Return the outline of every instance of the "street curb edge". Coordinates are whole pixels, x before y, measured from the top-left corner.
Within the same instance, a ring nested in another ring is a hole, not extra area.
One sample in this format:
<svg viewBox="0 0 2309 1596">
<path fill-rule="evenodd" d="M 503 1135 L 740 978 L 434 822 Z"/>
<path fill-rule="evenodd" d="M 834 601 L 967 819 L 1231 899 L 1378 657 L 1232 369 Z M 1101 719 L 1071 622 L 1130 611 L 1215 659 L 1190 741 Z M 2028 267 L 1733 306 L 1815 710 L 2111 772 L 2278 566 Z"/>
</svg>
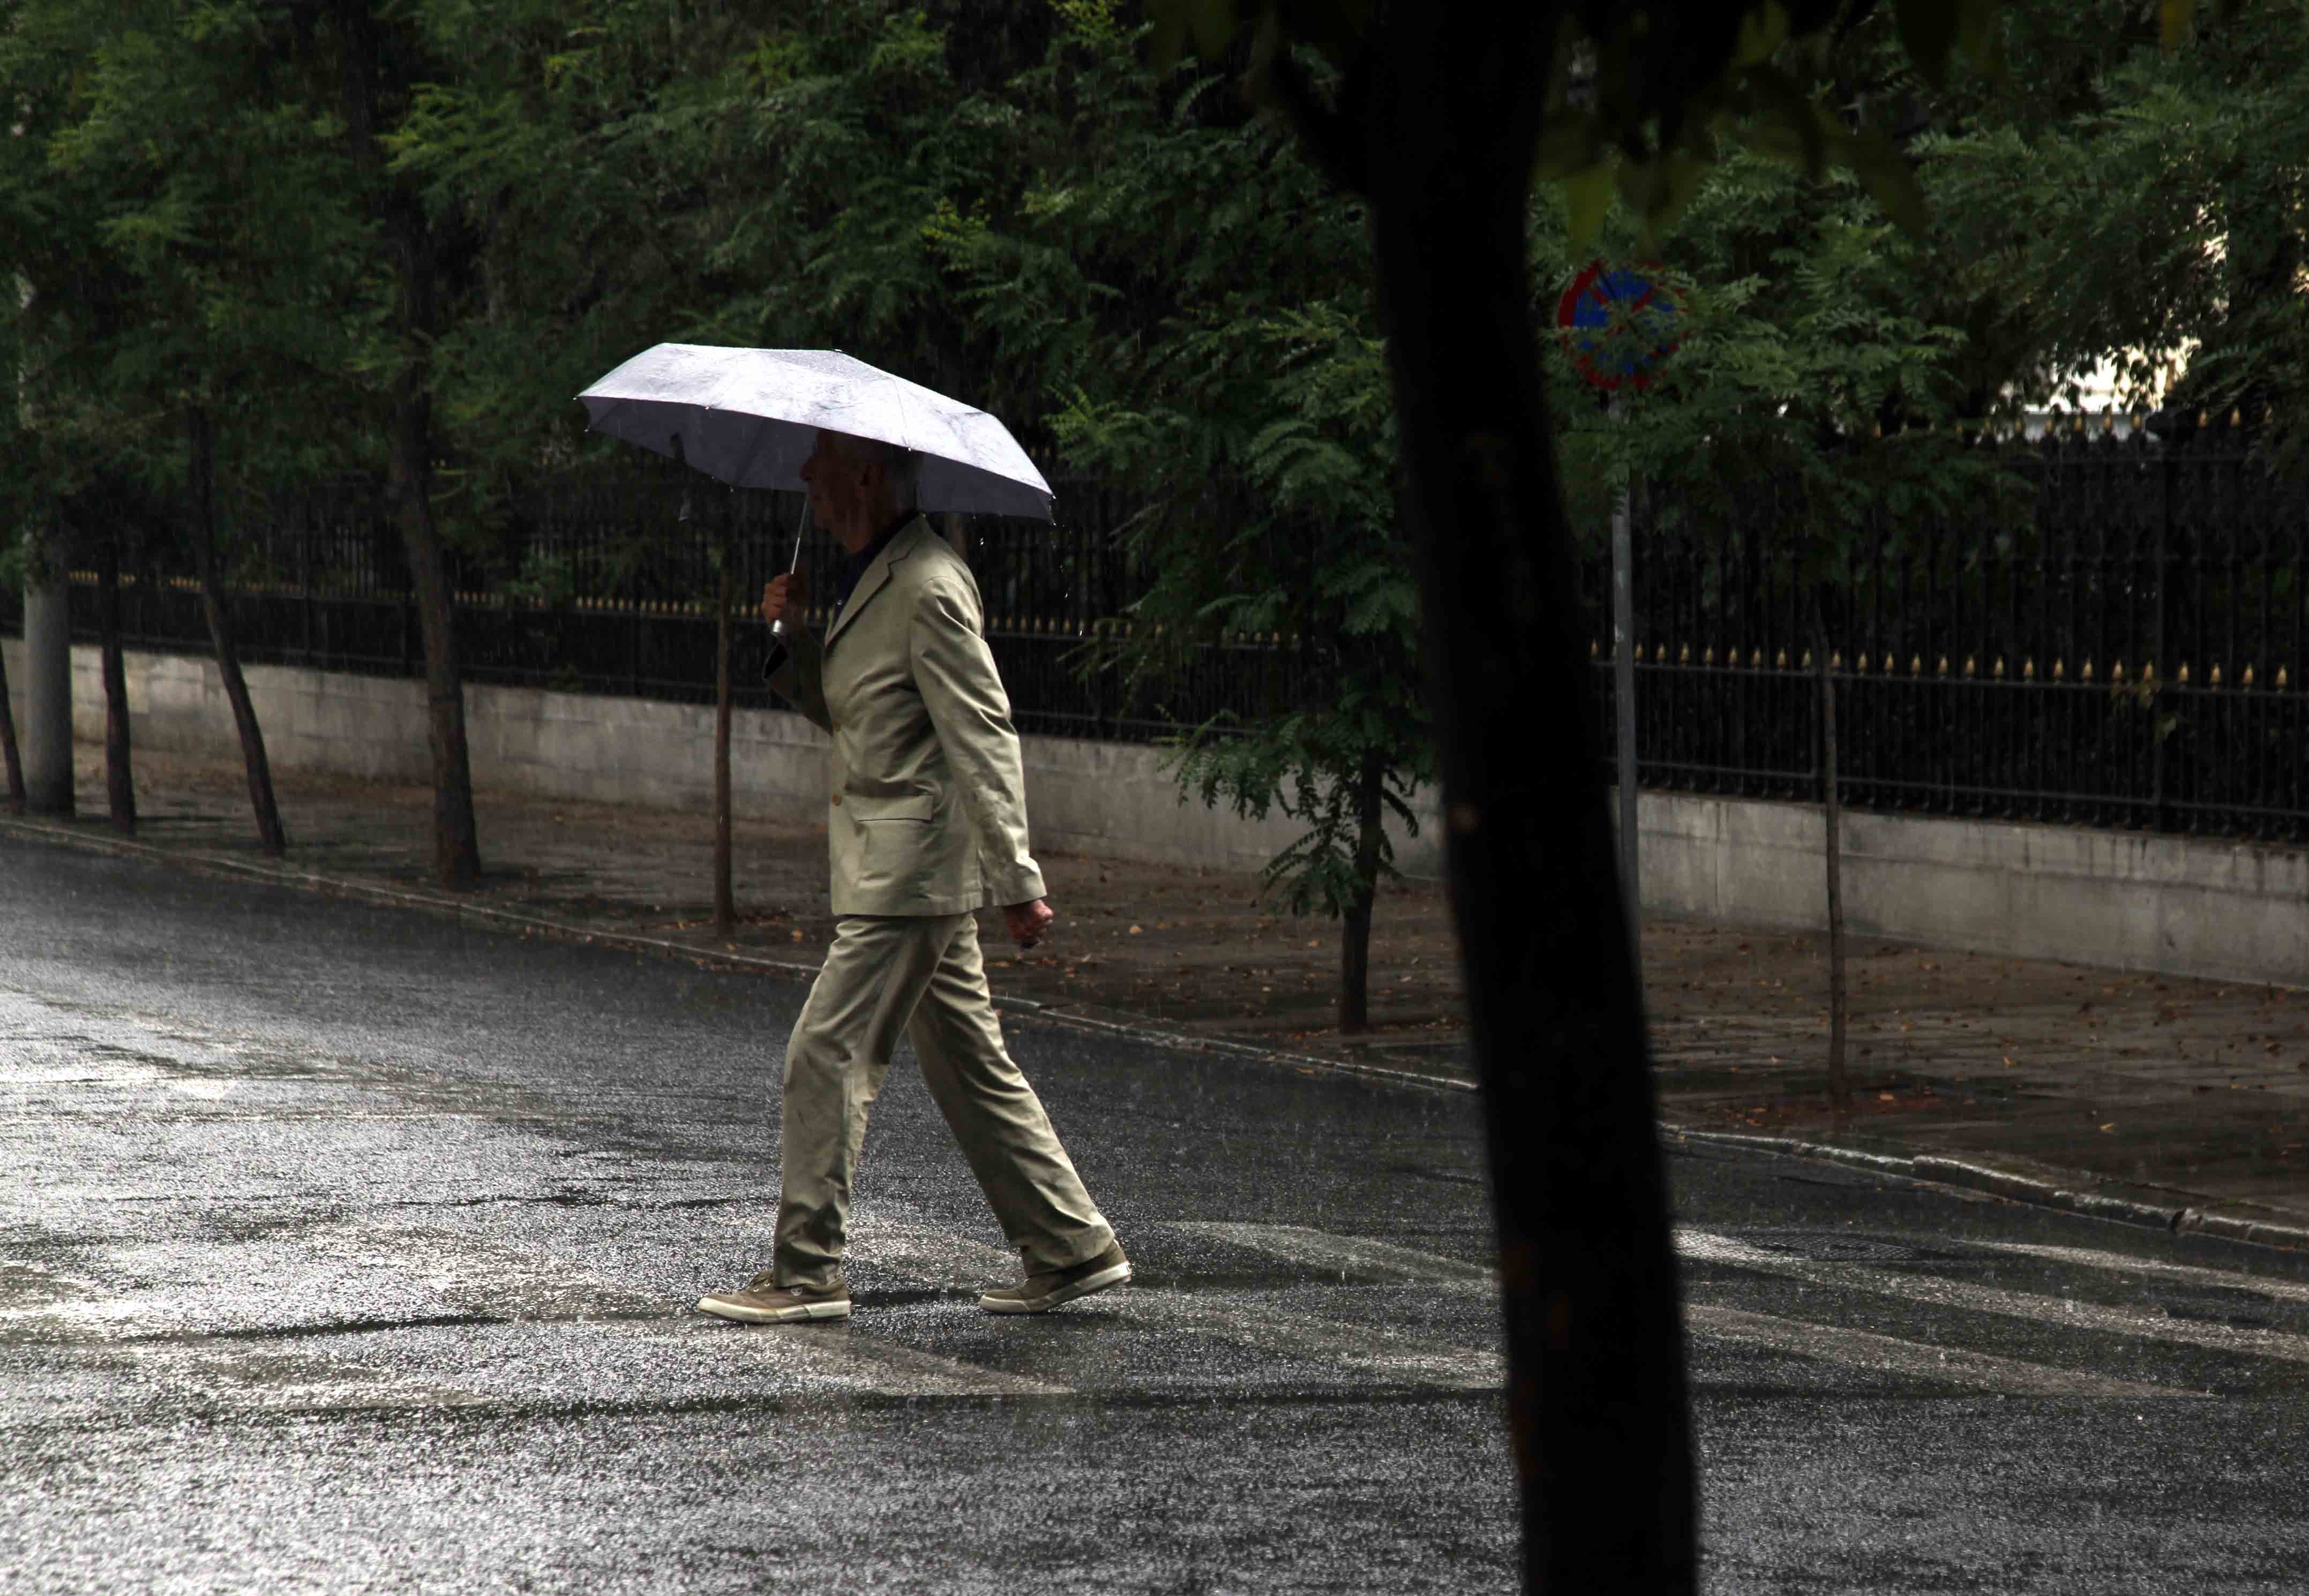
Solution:
<svg viewBox="0 0 2309 1596">
<path fill-rule="evenodd" d="M 2189 1205 L 2147 1203 L 2090 1190 L 2086 1177 L 2071 1177 L 2077 1185 L 2032 1176 L 1968 1159 L 1941 1155 L 1900 1156 L 1794 1138 L 1716 1131 L 1662 1122 L 1662 1131 L 1672 1138 L 1846 1165 L 1904 1178 L 1978 1191 L 2013 1201 L 2180 1234 L 2197 1234 L 2281 1248 L 2309 1248 L 2309 1228 L 2244 1218 Z"/>
<path fill-rule="evenodd" d="M 286 886 L 369 901 L 487 925 L 592 945 L 647 951 L 702 963 L 814 981 L 821 968 L 722 949 L 695 947 L 665 938 L 584 927 L 551 919 L 461 902 L 435 893 L 401 889 L 203 851 L 165 849 L 120 837 L 95 835 L 52 823 L 0 815 L 0 827 L 92 852 L 143 858 L 187 868 L 219 870 Z M 1068 1012 L 1032 999 L 996 995 L 991 999 L 996 1009 L 1021 1019 L 1121 1038 L 1173 1049 L 1252 1058 L 1302 1071 L 1336 1074 L 1408 1089 L 1474 1091 L 1475 1083 L 1371 1065 L 1301 1055 L 1224 1039 L 1199 1037 Z"/>
</svg>

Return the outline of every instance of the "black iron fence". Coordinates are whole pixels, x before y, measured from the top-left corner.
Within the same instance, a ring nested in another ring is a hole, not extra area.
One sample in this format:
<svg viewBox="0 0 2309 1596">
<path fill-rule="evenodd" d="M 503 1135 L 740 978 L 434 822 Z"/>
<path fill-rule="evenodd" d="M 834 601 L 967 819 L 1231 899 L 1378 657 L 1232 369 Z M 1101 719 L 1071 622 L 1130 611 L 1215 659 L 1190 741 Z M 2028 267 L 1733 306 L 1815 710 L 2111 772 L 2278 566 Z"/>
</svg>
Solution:
<svg viewBox="0 0 2309 1596">
<path fill-rule="evenodd" d="M 2299 676 L 2309 657 L 2309 493 L 2263 473 L 2227 428 L 2211 427 L 2177 446 L 2077 436 L 2009 450 L 2008 464 L 2033 490 L 2018 519 L 1864 528 L 1855 565 L 1820 600 L 1838 697 L 1839 778 L 1846 801 L 1862 807 L 2296 841 L 2309 839 L 2309 698 Z M 1762 797 L 1816 798 L 1820 764 L 1812 592 L 1793 534 L 1772 515 L 1769 496 L 1638 517 L 1635 579 L 1639 763 L 1645 786 Z M 1600 723 L 1612 726 L 1608 568 L 1600 555 L 1583 563 L 1581 600 L 1589 625 Z"/>
<path fill-rule="evenodd" d="M 2033 487 L 2032 514 L 1862 528 L 1855 564 L 1824 600 L 1846 800 L 1861 807 L 2309 841 L 2309 696 L 2300 675 L 2309 658 L 2309 493 L 2270 478 L 2218 427 L 2176 448 L 2097 437 L 2010 448 L 2012 469 Z M 726 548 L 743 607 L 790 556 L 800 504 L 793 496 L 726 491 L 653 465 L 614 477 L 571 475 L 507 495 L 453 563 L 459 643 L 469 680 L 696 701 L 712 696 L 716 548 Z M 1733 502 L 1639 505 L 1635 539 L 1638 730 L 1642 781 L 1656 788 L 1811 800 L 1819 795 L 1820 732 L 1811 589 L 1769 492 Z M 1198 651 L 1180 668 L 1137 681 L 1089 662 L 1103 628 L 1119 625 L 1145 581 L 1118 531 L 1134 506 L 1094 484 L 1060 482 L 1058 525 L 979 518 L 958 529 L 985 599 L 990 641 L 1028 732 L 1147 742 L 1228 711 L 1245 716 L 1309 689 L 1316 677 L 1302 651 L 1283 638 L 1241 638 Z M 338 484 L 280 510 L 242 539 L 231 608 L 248 660 L 396 676 L 422 671 L 421 641 L 391 503 L 366 482 Z M 208 640 L 195 584 L 167 549 L 127 562 L 124 634 L 136 648 L 204 652 Z M 1595 536 L 1579 566 L 1596 709 L 1608 746 L 1613 704 L 1605 539 Z M 739 625 L 739 702 L 762 706 L 758 624 Z M 822 534 L 807 544 L 801 565 L 813 592 L 830 590 L 835 555 Z M 75 629 L 94 636 L 92 575 L 74 580 Z M 13 599 L 0 592 L 0 627 L 16 631 Z"/>
</svg>

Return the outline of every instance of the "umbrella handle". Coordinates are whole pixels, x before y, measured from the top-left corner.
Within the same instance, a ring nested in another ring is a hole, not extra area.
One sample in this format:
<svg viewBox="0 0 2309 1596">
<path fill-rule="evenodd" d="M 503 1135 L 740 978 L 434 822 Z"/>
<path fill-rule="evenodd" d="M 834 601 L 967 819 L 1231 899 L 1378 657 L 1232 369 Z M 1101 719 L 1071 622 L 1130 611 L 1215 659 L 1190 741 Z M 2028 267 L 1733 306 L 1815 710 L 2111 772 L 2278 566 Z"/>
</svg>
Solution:
<svg viewBox="0 0 2309 1596">
<path fill-rule="evenodd" d="M 789 567 L 789 575 L 798 569 L 800 556 L 805 538 L 811 523 L 810 506 L 805 496 Z M 783 618 L 772 623 L 771 634 L 774 640 L 783 640 L 785 634 L 785 623 Z"/>
</svg>

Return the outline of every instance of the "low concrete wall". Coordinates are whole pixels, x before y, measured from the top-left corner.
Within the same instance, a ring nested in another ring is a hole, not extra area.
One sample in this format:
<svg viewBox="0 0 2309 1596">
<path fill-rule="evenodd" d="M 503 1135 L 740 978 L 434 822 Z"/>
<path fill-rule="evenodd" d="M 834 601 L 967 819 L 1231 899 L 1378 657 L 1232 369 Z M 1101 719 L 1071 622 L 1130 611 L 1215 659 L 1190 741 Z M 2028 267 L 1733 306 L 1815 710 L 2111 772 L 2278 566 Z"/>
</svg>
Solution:
<svg viewBox="0 0 2309 1596">
<path fill-rule="evenodd" d="M 1979 951 L 2259 982 L 2309 985 L 2309 852 L 2042 825 L 1856 814 L 1846 817 L 1845 879 L 1849 925 L 1867 934 Z M 712 711 L 705 707 L 491 686 L 468 687 L 468 719 L 476 782 L 486 789 L 696 811 L 710 805 Z M 1813 806 L 1646 792 L 1639 803 L 1646 907 L 1730 923 L 1805 928 L 1825 922 L 1821 815 Z M 1287 819 L 1253 823 L 1180 800 L 1157 749 L 1031 737 L 1025 740 L 1031 825 L 1039 850 L 1257 869 L 1298 833 Z M 275 764 L 421 782 L 430 779 L 421 683 L 254 666 L 248 678 Z M 739 813 L 752 818 L 815 822 L 822 817 L 827 776 L 826 737 L 791 712 L 741 710 L 732 720 L 733 786 Z M 198 658 L 132 653 L 128 671 L 133 737 L 140 746 L 203 757 L 238 756 L 229 712 L 213 665 Z M 75 734 L 100 742 L 103 708 L 96 650 L 74 649 Z M 1415 877 L 1440 872 L 1431 808 L 1416 839 L 1398 838 L 1398 864 Z M 22 722 L 21 643 L 6 638 L 8 674 Z"/>
<path fill-rule="evenodd" d="M 466 690 L 469 745 L 477 787 L 592 801 L 698 811 L 711 807 L 713 714 L 711 707 L 471 684 Z M 1032 736 L 1023 740 L 1033 844 L 1040 850 L 1256 870 L 1298 836 L 1299 827 L 1277 816 L 1258 824 L 1180 801 L 1177 784 L 1162 772 L 1160 749 Z M 428 781 L 431 776 L 422 682 L 252 665 L 246 672 L 272 763 L 381 780 Z M 827 738 L 797 713 L 743 709 L 732 714 L 732 797 L 739 815 L 762 820 L 823 821 L 828 778 Z M 238 744 L 219 672 L 208 659 L 132 652 L 126 660 L 133 745 L 198 757 L 238 758 Z M 98 650 L 74 647 L 74 732 L 82 741 L 102 741 L 103 704 Z M 1433 828 L 1423 822 L 1418 838 L 1397 836 L 1397 864 L 1409 874 L 1431 877 L 1440 868 Z M 18 642 L 5 639 L 12 694 L 21 694 Z"/>
<path fill-rule="evenodd" d="M 1951 947 L 2119 968 L 2294 986 L 2309 985 L 2309 851 L 2081 828 L 1854 813 L 1845 816 L 1843 878 L 1848 926 L 1861 932 Z M 1639 800 L 1644 900 L 1647 907 L 1734 923 L 1810 929 L 1825 924 L 1824 817 L 1815 806 L 1646 792 Z"/>
</svg>

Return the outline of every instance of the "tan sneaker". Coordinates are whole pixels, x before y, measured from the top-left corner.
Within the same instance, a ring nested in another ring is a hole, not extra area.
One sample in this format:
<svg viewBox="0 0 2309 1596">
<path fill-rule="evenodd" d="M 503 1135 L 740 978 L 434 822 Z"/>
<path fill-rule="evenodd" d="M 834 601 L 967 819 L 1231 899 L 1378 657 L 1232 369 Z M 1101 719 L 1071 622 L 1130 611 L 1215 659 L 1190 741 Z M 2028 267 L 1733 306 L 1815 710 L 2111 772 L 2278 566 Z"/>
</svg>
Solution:
<svg viewBox="0 0 2309 1596">
<path fill-rule="evenodd" d="M 978 1302 L 983 1311 L 999 1314 L 1040 1314 L 1075 1299 L 1129 1281 L 1132 1268 L 1119 1244 L 1111 1244 L 1095 1257 L 1059 1271 L 1031 1274 L 1022 1285 L 982 1293 Z"/>
<path fill-rule="evenodd" d="M 771 1271 L 759 1272 L 742 1289 L 701 1297 L 696 1307 L 704 1313 L 742 1323 L 763 1324 L 848 1318 L 852 1307 L 845 1283 L 823 1290 L 778 1286 Z"/>
</svg>

